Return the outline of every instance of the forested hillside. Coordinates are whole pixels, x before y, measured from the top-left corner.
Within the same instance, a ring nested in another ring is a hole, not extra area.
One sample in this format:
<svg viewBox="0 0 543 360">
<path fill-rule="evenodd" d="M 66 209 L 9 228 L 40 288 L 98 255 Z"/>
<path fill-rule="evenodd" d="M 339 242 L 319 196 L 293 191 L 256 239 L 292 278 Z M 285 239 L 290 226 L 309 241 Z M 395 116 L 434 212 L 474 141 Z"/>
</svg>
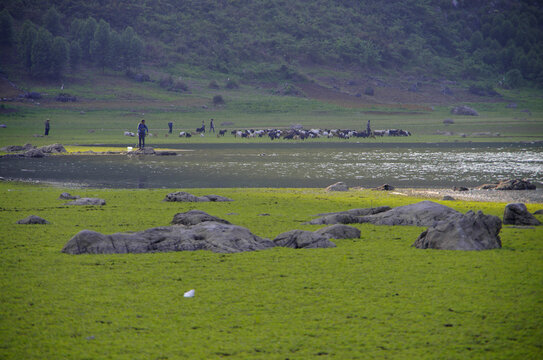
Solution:
<svg viewBox="0 0 543 360">
<path fill-rule="evenodd" d="M 521 84 L 543 84 L 543 4 L 536 0 L 392 0 L 384 1 L 362 0 L 133 0 L 14 0 L 2 3 L 0 10 L 8 11 L 13 20 L 13 45 L 20 41 L 24 23 L 27 19 L 37 26 L 46 26 L 44 15 L 53 5 L 61 17 L 58 32 L 71 46 L 84 46 L 74 32 L 74 27 L 92 17 L 98 25 L 102 19 L 120 37 L 129 26 L 143 42 L 142 55 L 145 63 L 163 67 L 182 62 L 248 78 L 263 78 L 273 68 L 285 64 L 295 68 L 308 65 L 339 67 L 359 72 L 409 73 L 424 73 L 473 81 L 484 80 L 511 87 Z"/>
</svg>

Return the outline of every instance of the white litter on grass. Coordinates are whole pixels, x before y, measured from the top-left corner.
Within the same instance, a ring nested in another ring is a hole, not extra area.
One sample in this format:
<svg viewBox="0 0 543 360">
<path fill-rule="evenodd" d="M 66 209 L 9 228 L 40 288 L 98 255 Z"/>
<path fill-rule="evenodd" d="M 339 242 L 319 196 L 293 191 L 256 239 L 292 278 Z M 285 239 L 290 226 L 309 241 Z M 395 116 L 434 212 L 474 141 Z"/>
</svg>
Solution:
<svg viewBox="0 0 543 360">
<path fill-rule="evenodd" d="M 193 289 L 190 290 L 184 293 L 184 297 L 188 298 L 193 297 L 194 297 L 195 293 L 195 290 Z"/>
<path fill-rule="evenodd" d="M 127 151 L 132 151 L 133 149 L 133 147 L 128 146 L 127 149 Z"/>
</svg>

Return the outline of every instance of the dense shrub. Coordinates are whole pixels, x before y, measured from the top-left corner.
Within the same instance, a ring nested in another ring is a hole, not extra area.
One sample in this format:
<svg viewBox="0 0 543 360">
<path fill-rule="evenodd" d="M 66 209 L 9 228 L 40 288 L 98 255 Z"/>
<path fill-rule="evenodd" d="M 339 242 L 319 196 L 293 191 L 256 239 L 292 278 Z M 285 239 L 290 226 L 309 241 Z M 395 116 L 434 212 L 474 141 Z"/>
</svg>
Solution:
<svg viewBox="0 0 543 360">
<path fill-rule="evenodd" d="M 213 97 L 213 104 L 216 105 L 220 105 L 225 103 L 225 102 L 222 96 L 221 95 L 217 95 Z"/>
<path fill-rule="evenodd" d="M 225 85 L 226 88 L 229 89 L 235 89 L 239 88 L 239 84 L 234 80 L 230 79 L 228 79 Z"/>
<path fill-rule="evenodd" d="M 208 88 L 213 89 L 218 89 L 220 88 L 218 83 L 216 82 L 218 81 L 213 80 L 208 84 Z"/>
</svg>

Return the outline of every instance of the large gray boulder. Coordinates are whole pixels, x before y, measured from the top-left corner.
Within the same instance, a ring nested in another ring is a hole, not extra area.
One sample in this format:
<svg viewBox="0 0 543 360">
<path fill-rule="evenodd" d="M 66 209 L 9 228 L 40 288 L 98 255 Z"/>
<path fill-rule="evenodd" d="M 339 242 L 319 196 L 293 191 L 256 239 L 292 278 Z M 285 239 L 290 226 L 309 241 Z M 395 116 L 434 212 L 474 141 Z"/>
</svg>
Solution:
<svg viewBox="0 0 543 360">
<path fill-rule="evenodd" d="M 215 222 L 204 222 L 189 227 L 176 225 L 163 227 L 158 227 L 134 233 L 119 233 L 107 235 L 88 230 L 84 230 L 75 235 L 64 247 L 61 252 L 72 254 L 101 254 L 124 253 L 146 253 L 180 251 L 187 251 L 206 250 L 218 253 L 234 253 L 248 251 L 264 250 L 276 246 L 272 241 L 258 237 L 243 227 Z"/>
<path fill-rule="evenodd" d="M 101 206 L 106 204 L 105 200 L 98 198 L 79 198 L 64 204 L 67 205 L 97 205 Z"/>
<path fill-rule="evenodd" d="M 314 232 L 316 234 L 326 236 L 330 238 L 337 239 L 349 239 L 360 238 L 361 234 L 360 230 L 354 227 L 346 225 L 340 224 L 336 224 L 334 225 L 328 226 L 320 229 Z"/>
<path fill-rule="evenodd" d="M 329 191 L 348 191 L 349 189 L 349 188 L 345 183 L 341 182 L 337 182 L 329 186 L 324 190 Z"/>
<path fill-rule="evenodd" d="M 50 223 L 46 220 L 38 216 L 34 215 L 31 215 L 23 219 L 17 221 L 17 224 L 26 224 L 24 225 L 33 224 L 48 224 Z"/>
<path fill-rule="evenodd" d="M 197 210 L 191 210 L 189 211 L 175 214 L 172 221 L 172 225 L 195 225 L 204 222 L 214 222 L 226 224 L 231 224 L 227 220 L 221 219 L 217 217 L 210 215 L 203 211 Z"/>
<path fill-rule="evenodd" d="M 359 217 L 359 223 L 371 223 L 377 225 L 400 225 L 423 226 L 430 226 L 439 221 L 445 220 L 449 220 L 459 215 L 463 215 L 461 213 L 449 207 L 430 201 L 423 201 L 418 203 L 412 204 L 391 209 L 391 210 L 373 215 Z"/>
<path fill-rule="evenodd" d="M 71 195 L 70 193 L 64 192 L 59 196 L 59 199 L 64 200 L 71 200 L 80 199 L 81 197 L 77 195 L 75 196 Z"/>
<path fill-rule="evenodd" d="M 499 234 L 502 225 L 501 221 L 498 217 L 490 215 L 484 215 L 480 210 L 476 213 L 470 211 L 464 215 L 454 217 L 450 220 L 441 221 L 431 226 L 418 237 L 413 246 L 420 249 L 460 250 L 484 250 L 501 248 L 501 242 Z"/>
<path fill-rule="evenodd" d="M 321 235 L 314 232 L 301 230 L 292 230 L 278 235 L 273 241 L 276 246 L 292 248 L 296 249 L 305 248 L 324 248 L 337 247 L 334 243 L 330 241 L 328 236 Z"/>
<path fill-rule="evenodd" d="M 167 194 L 163 201 L 170 202 L 218 202 L 233 201 L 232 199 L 217 195 L 206 195 L 198 197 L 187 192 L 179 191 Z"/>
<path fill-rule="evenodd" d="M 476 110 L 471 108 L 467 106 L 456 106 L 451 110 L 451 114 L 457 115 L 474 116 L 479 116 L 479 114 Z"/>
<path fill-rule="evenodd" d="M 316 225 L 327 224 L 351 224 L 360 222 L 358 217 L 363 216 L 376 214 L 390 210 L 391 208 L 387 206 L 380 206 L 382 207 L 353 209 L 341 212 L 338 212 L 319 214 L 324 216 L 311 220 L 308 224 Z"/>
<path fill-rule="evenodd" d="M 526 205 L 522 203 L 513 203 L 506 205 L 504 212 L 503 219 L 504 225 L 528 225 L 526 226 L 535 225 L 541 225 L 540 221 L 533 216 L 527 209 Z"/>
</svg>

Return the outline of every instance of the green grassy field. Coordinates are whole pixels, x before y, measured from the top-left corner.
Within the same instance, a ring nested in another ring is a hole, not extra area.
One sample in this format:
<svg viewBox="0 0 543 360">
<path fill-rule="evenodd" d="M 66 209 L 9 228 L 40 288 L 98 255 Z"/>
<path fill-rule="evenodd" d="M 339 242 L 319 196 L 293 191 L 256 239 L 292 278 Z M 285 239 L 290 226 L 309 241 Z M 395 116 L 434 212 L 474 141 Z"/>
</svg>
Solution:
<svg viewBox="0 0 543 360">
<path fill-rule="evenodd" d="M 87 229 L 105 233 L 136 231 L 169 224 L 174 214 L 196 208 L 246 227 L 259 236 L 270 238 L 293 229 L 315 230 L 319 227 L 301 224 L 319 213 L 382 205 L 399 206 L 421 200 L 366 190 L 332 194 L 316 189 L 190 189 L 196 195 L 217 194 L 234 198 L 232 203 L 167 203 L 161 201 L 170 190 L 119 190 L 69 189 L 0 181 L 0 359 L 198 359 L 239 358 L 256 359 L 357 358 L 466 359 L 540 359 L 543 352 L 543 227 L 524 229 L 505 226 L 501 233 L 503 249 L 477 252 L 419 250 L 410 246 L 424 228 L 357 225 L 363 233 L 360 239 L 335 240 L 337 248 L 305 250 L 283 248 L 236 254 L 217 254 L 205 251 L 129 255 L 66 255 L 59 251 L 76 232 Z M 64 191 L 83 196 L 104 198 L 108 204 L 102 207 L 70 207 L 57 197 Z M 459 211 L 478 210 L 502 217 L 505 203 L 445 202 Z M 48 219 L 50 225 L 15 225 L 16 221 L 32 214 Z M 195 288 L 195 298 L 184 298 L 182 293 Z M 529 204 L 530 212 L 542 208 L 543 204 Z"/>
<path fill-rule="evenodd" d="M 322 128 L 365 129 L 367 120 L 371 121 L 372 129 L 400 128 L 412 132 L 412 137 L 365 139 L 351 139 L 352 142 L 502 142 L 535 141 L 543 139 L 543 102 L 539 91 L 533 90 L 502 91 L 503 98 L 483 103 L 466 103 L 479 111 L 480 117 L 450 115 L 452 105 L 412 104 L 359 104 L 355 107 L 345 107 L 330 101 L 298 97 L 273 95 L 270 89 L 259 86 L 244 84 L 238 89 L 208 89 L 209 79 L 186 78 L 191 90 L 187 93 L 167 92 L 155 83 L 136 83 L 119 74 L 104 74 L 83 70 L 79 75 L 67 79 L 65 91 L 79 98 L 76 103 L 57 103 L 53 98 L 61 91 L 50 84 L 30 83 L 25 89 L 44 93 L 43 99 L 33 102 L 4 102 L 0 114 L 0 123 L 8 126 L 0 129 L 0 146 L 26 144 L 43 145 L 60 142 L 65 145 L 86 144 L 133 144 L 136 140 L 123 136 L 124 131 L 135 131 L 140 120 L 144 117 L 153 135 L 147 141 L 149 147 L 172 143 L 247 142 L 270 141 L 265 139 L 236 139 L 230 134 L 221 138 L 208 134 L 204 137 L 194 136 L 189 139 L 177 137 L 178 131 L 194 131 L 204 121 L 209 128 L 209 118 L 214 118 L 216 129 L 287 128 L 298 123 L 307 128 Z M 50 137 L 35 137 L 43 133 L 45 119 L 51 119 Z M 225 105 L 214 106 L 212 100 L 215 95 L 222 95 Z M 167 136 L 167 123 L 174 122 L 174 135 Z M 452 118 L 455 124 L 445 126 L 443 119 Z M 513 102 L 517 104 L 517 108 L 507 108 L 506 105 Z M 454 133 L 449 136 L 438 134 L 445 131 Z M 316 139 L 310 141 L 330 141 L 323 139 Z M 234 123 L 222 127 L 221 123 Z M 331 141 L 344 141 L 336 138 Z"/>
</svg>

